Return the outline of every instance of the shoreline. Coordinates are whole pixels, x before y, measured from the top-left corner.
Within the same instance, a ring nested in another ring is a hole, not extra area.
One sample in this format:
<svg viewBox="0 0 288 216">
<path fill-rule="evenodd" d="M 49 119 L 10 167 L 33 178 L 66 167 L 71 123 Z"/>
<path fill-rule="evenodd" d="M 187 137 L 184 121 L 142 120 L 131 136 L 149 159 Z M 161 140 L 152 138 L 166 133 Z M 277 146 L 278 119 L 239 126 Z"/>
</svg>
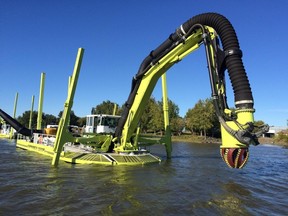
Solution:
<svg viewBox="0 0 288 216">
<path fill-rule="evenodd" d="M 181 135 L 179 136 L 172 136 L 172 142 L 178 142 L 203 143 L 210 143 L 221 144 L 221 138 L 206 137 L 206 140 L 205 138 L 200 136 L 185 135 Z M 265 144 L 281 146 L 287 148 L 288 148 L 288 143 L 283 142 L 279 141 L 275 141 L 275 138 L 261 137 L 258 139 L 260 144 Z"/>
</svg>

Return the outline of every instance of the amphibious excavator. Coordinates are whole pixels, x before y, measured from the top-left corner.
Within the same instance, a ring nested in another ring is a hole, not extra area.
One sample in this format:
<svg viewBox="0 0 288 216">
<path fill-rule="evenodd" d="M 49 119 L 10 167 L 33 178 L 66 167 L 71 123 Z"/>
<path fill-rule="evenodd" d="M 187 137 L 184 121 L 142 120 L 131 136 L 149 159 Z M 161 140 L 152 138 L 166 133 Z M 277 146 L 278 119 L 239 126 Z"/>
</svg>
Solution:
<svg viewBox="0 0 288 216">
<path fill-rule="evenodd" d="M 131 90 L 117 125 L 115 132 L 108 134 L 96 134 L 90 133 L 89 136 L 74 137 L 67 132 L 68 121 L 73 101 L 74 94 L 77 83 L 78 75 L 84 50 L 79 49 L 74 71 L 70 85 L 67 101 L 65 102 L 63 115 L 60 121 L 54 146 L 54 153 L 52 164 L 57 166 L 64 144 L 68 142 L 80 142 L 89 145 L 96 144 L 101 147 L 102 153 L 108 154 L 112 154 L 140 155 L 139 145 L 155 143 L 165 144 L 166 148 L 167 158 L 171 158 L 171 154 L 172 150 L 170 126 L 168 116 L 167 95 L 165 95 L 166 89 L 164 84 L 163 93 L 163 106 L 165 130 L 165 136 L 157 140 L 142 136 L 137 129 L 140 118 L 159 78 L 162 77 L 162 81 L 165 81 L 165 73 L 176 63 L 178 63 L 189 54 L 197 50 L 200 46 L 204 46 L 206 55 L 211 88 L 211 95 L 216 113 L 221 126 L 222 145 L 220 147 L 220 152 L 221 156 L 228 166 L 232 168 L 241 168 L 246 164 L 249 154 L 249 145 L 259 145 L 258 138 L 269 129 L 268 125 L 258 126 L 254 125 L 254 101 L 248 78 L 242 60 L 243 51 L 240 48 L 236 33 L 233 27 L 226 17 L 217 13 L 205 13 L 193 17 L 178 27 L 162 44 L 148 54 L 141 64 L 138 71 L 132 80 Z M 227 102 L 225 76 L 227 72 L 230 79 L 234 95 L 235 108 L 230 108 Z"/>
</svg>

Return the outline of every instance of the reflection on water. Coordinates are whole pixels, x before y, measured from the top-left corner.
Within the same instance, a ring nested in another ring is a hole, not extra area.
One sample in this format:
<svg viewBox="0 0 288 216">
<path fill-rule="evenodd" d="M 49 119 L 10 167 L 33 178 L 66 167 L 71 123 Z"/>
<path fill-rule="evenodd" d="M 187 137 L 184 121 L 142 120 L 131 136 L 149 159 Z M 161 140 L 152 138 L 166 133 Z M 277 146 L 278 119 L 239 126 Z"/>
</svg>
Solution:
<svg viewBox="0 0 288 216">
<path fill-rule="evenodd" d="M 171 160 L 165 160 L 165 153 L 163 146 L 151 146 L 151 151 L 164 158 L 163 162 L 158 164 L 138 166 L 73 165 L 61 162 L 58 168 L 50 167 L 51 159 L 32 152 L 16 149 L 14 142 L 0 139 L 1 152 L 0 177 L 0 215 L 135 215 L 226 215 L 285 215 L 287 211 L 287 187 L 288 149 L 266 146 L 251 147 L 249 161 L 246 167 L 240 171 L 228 168 L 219 155 L 219 144 L 199 144 L 177 143 L 173 144 L 173 156 Z"/>
<path fill-rule="evenodd" d="M 208 203 L 211 205 L 216 205 L 214 206 L 220 210 L 220 211 L 226 215 L 246 215 L 249 213 L 245 207 L 245 206 L 250 204 L 245 202 L 245 201 L 247 197 L 251 197 L 251 195 L 250 191 L 241 186 L 241 185 L 231 181 L 230 182 L 223 184 L 222 188 L 225 193 L 221 194 L 214 198 Z"/>
</svg>

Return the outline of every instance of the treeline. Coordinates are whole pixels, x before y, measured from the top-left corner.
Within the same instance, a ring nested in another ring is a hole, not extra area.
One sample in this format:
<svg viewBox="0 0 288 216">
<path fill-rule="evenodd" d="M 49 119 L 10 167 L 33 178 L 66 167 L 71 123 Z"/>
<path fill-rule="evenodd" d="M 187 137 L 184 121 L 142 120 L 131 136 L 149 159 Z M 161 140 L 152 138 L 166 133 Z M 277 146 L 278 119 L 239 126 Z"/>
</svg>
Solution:
<svg viewBox="0 0 288 216">
<path fill-rule="evenodd" d="M 284 130 L 280 132 L 279 131 L 278 135 L 273 138 L 273 141 L 276 143 L 281 144 L 288 148 L 288 130 Z"/>
<path fill-rule="evenodd" d="M 220 125 L 217 119 L 216 114 L 214 110 L 213 103 L 211 99 L 201 100 L 198 101 L 193 108 L 189 109 L 185 115 L 184 118 L 179 115 L 179 106 L 169 99 L 168 100 L 169 118 L 171 131 L 172 131 L 174 135 L 179 135 L 183 133 L 191 133 L 196 135 L 207 136 L 220 137 Z M 153 97 L 151 97 L 145 107 L 145 109 L 139 123 L 140 127 L 142 133 L 148 133 L 161 134 L 164 130 L 164 121 L 163 104 L 162 100 L 158 101 Z M 94 114 L 109 113 L 109 114 L 113 113 L 114 103 L 105 100 L 102 104 L 98 105 L 92 109 L 91 113 Z M 124 104 L 122 107 L 118 107 L 116 114 L 121 116 Z"/>
<path fill-rule="evenodd" d="M 44 128 L 48 125 L 57 125 L 62 115 L 62 111 L 60 111 L 57 117 L 53 115 L 49 114 L 42 113 L 42 128 Z M 82 118 L 75 115 L 74 111 L 71 111 L 70 116 L 70 125 L 74 125 L 81 126 L 85 125 L 86 119 L 85 117 Z M 30 115 L 30 111 L 25 111 L 22 115 L 17 117 L 17 121 L 21 123 L 23 125 L 28 128 L 29 126 Z M 33 111 L 32 116 L 31 128 L 36 128 L 37 126 L 37 121 L 38 113 L 37 111 Z"/>
<path fill-rule="evenodd" d="M 214 109 L 212 99 L 199 100 L 195 105 L 195 106 L 187 111 L 184 117 L 179 116 L 179 107 L 172 101 L 168 99 L 169 115 L 171 130 L 175 136 L 185 133 L 203 136 L 220 137 L 220 125 Z M 142 133 L 150 133 L 161 134 L 164 130 L 163 104 L 162 101 L 158 101 L 153 97 L 151 97 L 148 102 L 139 123 Z M 113 114 L 115 103 L 107 100 L 96 106 L 91 109 L 91 114 Z M 45 127 L 49 124 L 58 124 L 59 120 L 62 115 L 62 110 L 57 117 L 52 115 L 43 113 L 42 116 L 42 126 Z M 85 117 L 79 117 L 75 115 L 74 111 L 71 111 L 70 120 L 70 125 L 76 125 L 81 127 L 85 125 L 86 119 Z M 26 127 L 28 127 L 30 115 L 30 111 L 26 111 L 16 119 Z M 32 115 L 32 128 L 36 128 L 37 120 L 37 113 L 35 110 Z M 116 115 L 121 115 L 124 105 L 120 106 L 116 104 L 117 108 Z"/>
</svg>

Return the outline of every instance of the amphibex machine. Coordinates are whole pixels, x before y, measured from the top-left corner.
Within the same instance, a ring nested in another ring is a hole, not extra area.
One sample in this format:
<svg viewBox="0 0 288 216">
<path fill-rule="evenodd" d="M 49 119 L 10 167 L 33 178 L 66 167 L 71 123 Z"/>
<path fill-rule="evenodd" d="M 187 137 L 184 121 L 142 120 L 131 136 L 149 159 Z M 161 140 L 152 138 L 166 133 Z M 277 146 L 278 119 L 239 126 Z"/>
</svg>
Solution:
<svg viewBox="0 0 288 216">
<path fill-rule="evenodd" d="M 255 111 L 253 106 L 254 102 L 249 82 L 242 61 L 242 54 L 235 31 L 229 21 L 223 16 L 216 13 L 205 13 L 193 17 L 183 24 L 173 33 L 158 47 L 154 50 L 143 60 L 137 73 L 133 78 L 132 82 L 131 91 L 125 105 L 124 110 L 119 120 L 115 133 L 111 134 L 89 134 L 89 136 L 74 137 L 67 132 L 68 121 L 68 117 L 71 110 L 83 53 L 83 48 L 79 51 L 73 75 L 70 83 L 68 97 L 64 107 L 63 115 L 60 121 L 54 146 L 54 153 L 52 164 L 57 166 L 64 144 L 68 142 L 80 142 L 89 145 L 93 145 L 93 143 L 101 143 L 101 149 L 104 154 L 110 154 L 111 157 L 116 154 L 123 155 L 140 154 L 139 145 L 149 145 L 157 143 L 164 144 L 166 147 L 167 158 L 170 158 L 172 150 L 170 129 L 168 115 L 168 111 L 165 76 L 166 71 L 176 63 L 180 62 L 186 56 L 195 51 L 202 45 L 205 47 L 213 101 L 215 110 L 221 125 L 222 143 L 220 147 L 220 152 L 223 159 L 230 168 L 241 168 L 246 164 L 249 154 L 249 145 L 259 145 L 258 138 L 269 129 L 268 125 L 264 125 L 255 129 L 253 114 Z M 139 134 L 138 124 L 141 116 L 157 82 L 160 77 L 162 77 L 165 136 L 157 140 L 146 137 Z M 235 109 L 230 109 L 227 103 L 225 81 L 225 73 L 227 69 L 234 93 Z"/>
<path fill-rule="evenodd" d="M 242 55 L 236 34 L 233 27 L 227 19 L 221 15 L 214 13 L 206 13 L 194 17 L 190 19 L 183 24 L 165 41 L 148 55 L 141 64 L 138 73 L 133 78 L 131 92 L 125 105 L 125 108 L 115 133 L 115 149 L 119 151 L 135 149 L 137 145 L 132 138 L 142 113 L 158 79 L 171 67 L 192 52 L 196 50 L 201 45 L 205 46 L 208 68 L 214 105 L 215 110 L 221 125 L 222 142 L 221 149 L 221 156 L 228 166 L 235 168 L 240 168 L 244 166 L 247 161 L 249 153 L 248 148 L 250 144 L 259 145 L 257 138 L 263 134 L 269 127 L 266 125 L 260 128 L 258 133 L 253 133 L 254 125 L 254 120 L 253 116 L 254 110 L 253 106 L 254 102 L 249 82 L 241 59 Z M 235 98 L 235 112 L 228 107 L 226 98 L 225 77 L 226 68 L 231 81 Z"/>
</svg>

